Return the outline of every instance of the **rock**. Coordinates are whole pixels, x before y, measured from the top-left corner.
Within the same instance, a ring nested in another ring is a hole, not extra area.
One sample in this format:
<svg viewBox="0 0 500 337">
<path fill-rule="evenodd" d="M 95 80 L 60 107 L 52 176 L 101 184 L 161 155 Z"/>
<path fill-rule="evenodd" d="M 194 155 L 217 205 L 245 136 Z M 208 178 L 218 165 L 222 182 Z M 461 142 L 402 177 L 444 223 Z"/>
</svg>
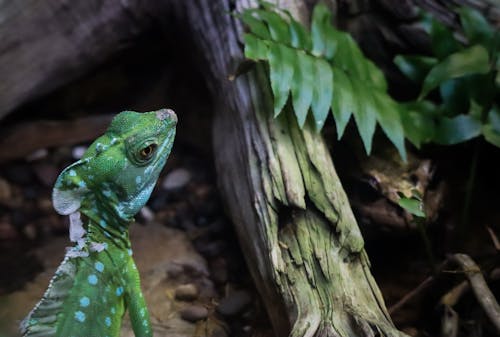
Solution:
<svg viewBox="0 0 500 337">
<path fill-rule="evenodd" d="M 35 161 L 45 158 L 48 156 L 48 150 L 45 148 L 40 148 L 42 149 L 38 149 L 31 153 L 26 157 L 26 159 L 28 162 Z"/>
<path fill-rule="evenodd" d="M 242 331 L 247 335 L 251 335 L 252 330 L 252 326 L 248 325 L 246 325 L 242 327 Z"/>
<path fill-rule="evenodd" d="M 14 164 L 6 167 L 5 171 L 4 169 L 5 176 L 8 180 L 16 184 L 25 185 L 30 185 L 33 181 L 33 176 L 30 165 L 20 164 Z"/>
<path fill-rule="evenodd" d="M 145 206 L 141 208 L 139 215 L 144 221 L 146 223 L 148 223 L 154 220 L 155 218 L 155 213 L 147 206 Z"/>
<path fill-rule="evenodd" d="M 178 168 L 170 172 L 162 182 L 162 188 L 168 191 L 176 190 L 180 189 L 188 184 L 191 179 L 191 175 L 188 170 L 182 168 Z"/>
<path fill-rule="evenodd" d="M 12 224 L 6 221 L 4 221 L 0 220 L 0 239 L 3 240 L 10 240 L 17 239 L 19 235 L 18 234 L 18 233 Z"/>
<path fill-rule="evenodd" d="M 71 152 L 73 158 L 79 160 L 77 159 L 81 159 L 83 156 L 88 147 L 86 146 L 77 146 L 73 148 Z"/>
<path fill-rule="evenodd" d="M 209 224 L 207 227 L 208 227 L 211 233 L 216 234 L 222 233 L 228 229 L 229 227 L 227 223 L 223 220 L 221 219 L 217 219 Z"/>
<path fill-rule="evenodd" d="M 37 200 L 37 207 L 42 211 L 48 213 L 53 213 L 54 211 L 52 200 L 47 197 L 42 197 Z"/>
<path fill-rule="evenodd" d="M 37 232 L 36 227 L 33 223 L 30 223 L 23 227 L 23 232 L 26 237 L 31 240 L 35 240 L 37 236 Z"/>
<path fill-rule="evenodd" d="M 208 331 L 207 337 L 227 337 L 228 335 L 228 334 L 225 328 L 219 325 L 214 325 Z"/>
<path fill-rule="evenodd" d="M 418 329 L 417 329 L 414 327 L 405 327 L 401 329 L 401 331 L 410 336 L 414 337 L 419 335 Z"/>
<path fill-rule="evenodd" d="M 237 315 L 243 311 L 251 302 L 251 296 L 247 291 L 241 290 L 240 291 L 236 291 L 222 299 L 218 305 L 217 310 L 221 315 L 226 316 L 233 316 Z"/>
<path fill-rule="evenodd" d="M 177 263 L 169 263 L 166 267 L 166 269 L 167 277 L 172 279 L 175 280 L 179 278 L 183 275 L 184 269 L 185 268 L 181 265 Z"/>
<path fill-rule="evenodd" d="M 10 184 L 5 180 L 0 177 L 0 202 L 7 202 L 7 204 L 10 200 L 12 195 L 12 190 Z"/>
<path fill-rule="evenodd" d="M 222 257 L 219 257 L 212 260 L 210 266 L 211 274 L 211 278 L 215 283 L 219 284 L 223 284 L 227 282 L 228 278 L 227 263 L 226 259 Z"/>
<path fill-rule="evenodd" d="M 180 315 L 182 319 L 191 322 L 196 322 L 203 319 L 207 318 L 208 314 L 208 310 L 204 306 L 198 305 L 192 305 L 187 307 L 180 311 Z"/>
<path fill-rule="evenodd" d="M 215 257 L 221 255 L 224 250 L 225 250 L 227 245 L 225 241 L 221 240 L 213 241 L 207 238 L 198 238 L 194 243 L 195 248 L 199 251 L 198 252 L 207 257 Z"/>
<path fill-rule="evenodd" d="M 178 286 L 175 290 L 175 298 L 178 300 L 187 301 L 191 301 L 195 300 L 198 296 L 199 295 L 199 291 L 196 285 L 191 283 L 187 284 L 185 284 Z"/>
</svg>

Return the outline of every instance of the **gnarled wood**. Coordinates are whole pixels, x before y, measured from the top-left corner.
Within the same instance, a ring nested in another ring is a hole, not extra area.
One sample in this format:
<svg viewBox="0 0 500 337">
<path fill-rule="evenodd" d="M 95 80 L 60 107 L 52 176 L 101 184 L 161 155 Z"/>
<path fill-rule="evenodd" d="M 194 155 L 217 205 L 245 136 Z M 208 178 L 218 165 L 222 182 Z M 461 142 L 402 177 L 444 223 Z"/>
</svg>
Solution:
<svg viewBox="0 0 500 337">
<path fill-rule="evenodd" d="M 300 130 L 289 110 L 276 119 L 272 118 L 271 94 L 264 68 L 259 66 L 251 72 L 232 81 L 227 80 L 242 60 L 241 27 L 236 18 L 227 14 L 231 10 L 230 1 L 200 1 L 185 2 L 185 10 L 179 9 L 180 16 L 185 16 L 192 35 L 206 57 L 207 79 L 213 86 L 217 104 L 214 128 L 214 143 L 216 162 L 220 185 L 234 222 L 250 269 L 263 298 L 278 336 L 394 336 L 403 335 L 394 326 L 387 312 L 380 292 L 369 270 L 369 263 L 362 238 L 322 137 L 308 126 Z M 307 7 L 303 1 L 280 1 L 280 6 L 286 6 L 294 13 Z M 246 1 L 236 1 L 237 8 L 251 5 Z"/>
</svg>

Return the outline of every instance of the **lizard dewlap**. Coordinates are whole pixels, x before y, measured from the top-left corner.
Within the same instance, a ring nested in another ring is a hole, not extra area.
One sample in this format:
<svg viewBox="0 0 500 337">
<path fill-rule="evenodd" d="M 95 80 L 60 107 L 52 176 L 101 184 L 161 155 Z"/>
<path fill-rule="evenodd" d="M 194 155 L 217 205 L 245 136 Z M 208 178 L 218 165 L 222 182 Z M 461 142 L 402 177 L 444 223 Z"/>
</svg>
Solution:
<svg viewBox="0 0 500 337">
<path fill-rule="evenodd" d="M 115 117 L 105 134 L 94 141 L 82 158 L 65 169 L 57 179 L 53 192 L 53 205 L 57 212 L 70 217 L 70 240 L 76 244 L 69 248 L 63 261 L 58 268 L 43 297 L 21 324 L 22 336 L 57 337 L 110 337 L 119 336 L 123 313 L 128 309 L 135 336 L 152 336 L 152 329 L 146 304 L 141 291 L 139 274 L 133 259 L 128 227 L 133 221 L 133 217 L 147 202 L 170 153 L 175 135 L 177 118 L 173 110 L 163 109 L 145 113 L 123 111 Z"/>
</svg>

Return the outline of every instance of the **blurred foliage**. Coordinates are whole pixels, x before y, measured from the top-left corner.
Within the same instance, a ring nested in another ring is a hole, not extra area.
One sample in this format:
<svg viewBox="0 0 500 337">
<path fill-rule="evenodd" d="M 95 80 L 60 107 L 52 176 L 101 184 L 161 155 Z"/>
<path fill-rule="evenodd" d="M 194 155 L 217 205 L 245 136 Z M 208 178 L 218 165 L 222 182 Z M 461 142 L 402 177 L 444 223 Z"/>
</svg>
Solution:
<svg viewBox="0 0 500 337">
<path fill-rule="evenodd" d="M 457 10 L 460 20 L 461 31 L 454 32 L 429 15 L 424 15 L 423 24 L 430 37 L 433 56 L 409 55 L 398 55 L 394 61 L 402 72 L 422 88 L 416 101 L 405 104 L 407 109 L 401 109 L 406 138 L 419 147 L 422 143 L 433 142 L 445 145 L 451 145 L 466 141 L 481 135 L 489 142 L 500 147 L 500 71 L 499 51 L 500 43 L 500 34 L 485 18 L 479 11 L 469 8 L 461 8 Z"/>
<path fill-rule="evenodd" d="M 423 24 L 431 38 L 433 56 L 413 55 L 400 55 L 395 58 L 395 63 L 403 73 L 421 87 L 420 96 L 413 102 L 397 103 L 387 94 L 387 83 L 381 70 L 371 61 L 365 57 L 352 37 L 347 33 L 337 30 L 332 24 L 332 14 L 324 4 L 315 5 L 309 31 L 286 11 L 261 0 L 259 8 L 246 9 L 239 16 L 249 30 L 244 36 L 246 58 L 255 61 L 265 61 L 269 66 L 269 76 L 274 99 L 274 115 L 278 116 L 290 100 L 299 125 L 303 128 L 310 110 L 317 130 L 322 128 L 330 110 L 336 123 L 338 138 L 342 137 L 346 126 L 352 114 L 367 153 L 371 153 L 372 141 L 377 124 L 405 159 L 404 137 L 417 147 L 430 142 L 446 145 L 456 144 L 481 135 L 489 142 L 500 147 L 500 123 L 499 92 L 500 86 L 499 33 L 488 22 L 480 12 L 470 8 L 458 9 L 462 31 L 456 33 L 429 15 L 424 15 Z"/>
</svg>

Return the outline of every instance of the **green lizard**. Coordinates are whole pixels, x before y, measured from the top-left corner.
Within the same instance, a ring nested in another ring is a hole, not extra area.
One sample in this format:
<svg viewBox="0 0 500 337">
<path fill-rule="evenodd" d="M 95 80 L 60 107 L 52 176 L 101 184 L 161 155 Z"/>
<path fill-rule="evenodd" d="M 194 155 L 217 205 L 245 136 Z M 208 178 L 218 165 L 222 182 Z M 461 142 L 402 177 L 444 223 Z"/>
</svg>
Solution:
<svg viewBox="0 0 500 337">
<path fill-rule="evenodd" d="M 174 141 L 177 118 L 172 110 L 163 109 L 158 111 L 143 113 L 124 111 L 115 117 L 107 131 L 92 144 L 81 159 L 65 169 L 57 179 L 53 192 L 53 204 L 58 213 L 70 216 L 70 239 L 76 244 L 68 250 L 64 259 L 52 279 L 42 299 L 20 325 L 23 336 L 95 337 L 118 336 L 124 313 L 127 307 L 135 336 L 152 336 L 152 330 L 148 311 L 141 291 L 139 275 L 133 259 L 128 228 L 133 221 L 133 217 L 147 202 L 170 152 Z"/>
</svg>

